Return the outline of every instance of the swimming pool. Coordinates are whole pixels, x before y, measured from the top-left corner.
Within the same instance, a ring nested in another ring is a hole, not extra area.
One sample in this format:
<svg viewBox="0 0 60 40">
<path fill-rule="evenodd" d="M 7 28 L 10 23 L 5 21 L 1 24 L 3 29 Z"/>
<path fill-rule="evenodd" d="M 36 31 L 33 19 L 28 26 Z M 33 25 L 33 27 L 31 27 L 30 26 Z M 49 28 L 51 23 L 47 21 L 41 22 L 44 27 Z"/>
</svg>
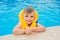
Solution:
<svg viewBox="0 0 60 40">
<path fill-rule="evenodd" d="M 39 16 L 38 23 L 39 23 L 45 26 L 46 28 L 52 26 L 56 26 L 60 25 L 60 0 L 24 0 L 26 1 L 22 0 L 0 0 L 0 36 L 10 34 L 12 33 L 12 30 L 16 25 L 19 21 L 18 16 L 19 12 L 27 6 L 33 6 L 38 12 Z"/>
</svg>

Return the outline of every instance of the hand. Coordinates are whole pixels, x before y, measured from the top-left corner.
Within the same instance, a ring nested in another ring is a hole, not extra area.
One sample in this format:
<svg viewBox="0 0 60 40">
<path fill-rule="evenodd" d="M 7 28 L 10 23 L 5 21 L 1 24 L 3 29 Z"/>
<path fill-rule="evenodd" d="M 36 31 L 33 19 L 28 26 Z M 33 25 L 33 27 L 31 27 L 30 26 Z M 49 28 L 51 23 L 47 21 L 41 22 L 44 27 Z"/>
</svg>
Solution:
<svg viewBox="0 0 60 40">
<path fill-rule="evenodd" d="M 35 31 L 37 29 L 35 28 L 29 28 L 33 31 Z"/>
<path fill-rule="evenodd" d="M 32 33 L 32 29 L 29 27 L 25 29 L 25 33 L 29 35 L 30 34 Z"/>
</svg>

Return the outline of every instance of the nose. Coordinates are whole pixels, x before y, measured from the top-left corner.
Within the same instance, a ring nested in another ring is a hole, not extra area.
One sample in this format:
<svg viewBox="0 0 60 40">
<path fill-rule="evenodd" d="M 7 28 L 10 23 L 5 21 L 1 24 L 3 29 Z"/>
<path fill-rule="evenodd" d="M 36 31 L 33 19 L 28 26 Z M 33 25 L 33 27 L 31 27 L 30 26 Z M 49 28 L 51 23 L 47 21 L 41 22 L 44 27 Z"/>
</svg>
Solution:
<svg viewBox="0 0 60 40">
<path fill-rule="evenodd" d="M 28 17 L 28 21 L 29 20 L 32 18 Z"/>
</svg>

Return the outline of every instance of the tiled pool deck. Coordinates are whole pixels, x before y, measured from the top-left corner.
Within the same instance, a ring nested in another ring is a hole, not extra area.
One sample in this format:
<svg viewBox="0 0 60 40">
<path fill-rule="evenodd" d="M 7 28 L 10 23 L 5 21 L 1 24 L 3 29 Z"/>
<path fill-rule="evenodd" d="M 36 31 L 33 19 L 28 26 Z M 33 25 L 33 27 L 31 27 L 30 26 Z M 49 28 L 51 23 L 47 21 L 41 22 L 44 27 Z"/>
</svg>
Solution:
<svg viewBox="0 0 60 40">
<path fill-rule="evenodd" d="M 47 32 L 43 32 L 30 35 L 17 35 L 9 34 L 11 35 L 0 36 L 0 40 L 60 40 L 60 26 L 56 26 L 55 27 L 47 28 L 46 31 Z"/>
</svg>

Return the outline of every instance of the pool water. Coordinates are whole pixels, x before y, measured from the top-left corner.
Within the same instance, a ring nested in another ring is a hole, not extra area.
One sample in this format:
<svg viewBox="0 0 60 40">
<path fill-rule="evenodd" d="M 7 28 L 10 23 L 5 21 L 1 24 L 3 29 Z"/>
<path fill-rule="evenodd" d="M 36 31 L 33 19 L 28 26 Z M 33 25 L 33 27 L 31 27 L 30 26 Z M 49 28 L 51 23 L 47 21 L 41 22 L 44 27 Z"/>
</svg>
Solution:
<svg viewBox="0 0 60 40">
<path fill-rule="evenodd" d="M 59 26 L 60 24 L 60 0 L 24 0 L 26 1 L 22 0 L 0 0 L 0 36 L 10 34 L 12 34 L 12 31 L 15 26 L 16 26 L 19 21 L 18 15 L 21 10 L 28 6 L 31 6 L 35 8 L 38 12 L 39 16 L 38 23 L 39 23 L 45 26 L 46 28 L 52 26 Z"/>
</svg>

